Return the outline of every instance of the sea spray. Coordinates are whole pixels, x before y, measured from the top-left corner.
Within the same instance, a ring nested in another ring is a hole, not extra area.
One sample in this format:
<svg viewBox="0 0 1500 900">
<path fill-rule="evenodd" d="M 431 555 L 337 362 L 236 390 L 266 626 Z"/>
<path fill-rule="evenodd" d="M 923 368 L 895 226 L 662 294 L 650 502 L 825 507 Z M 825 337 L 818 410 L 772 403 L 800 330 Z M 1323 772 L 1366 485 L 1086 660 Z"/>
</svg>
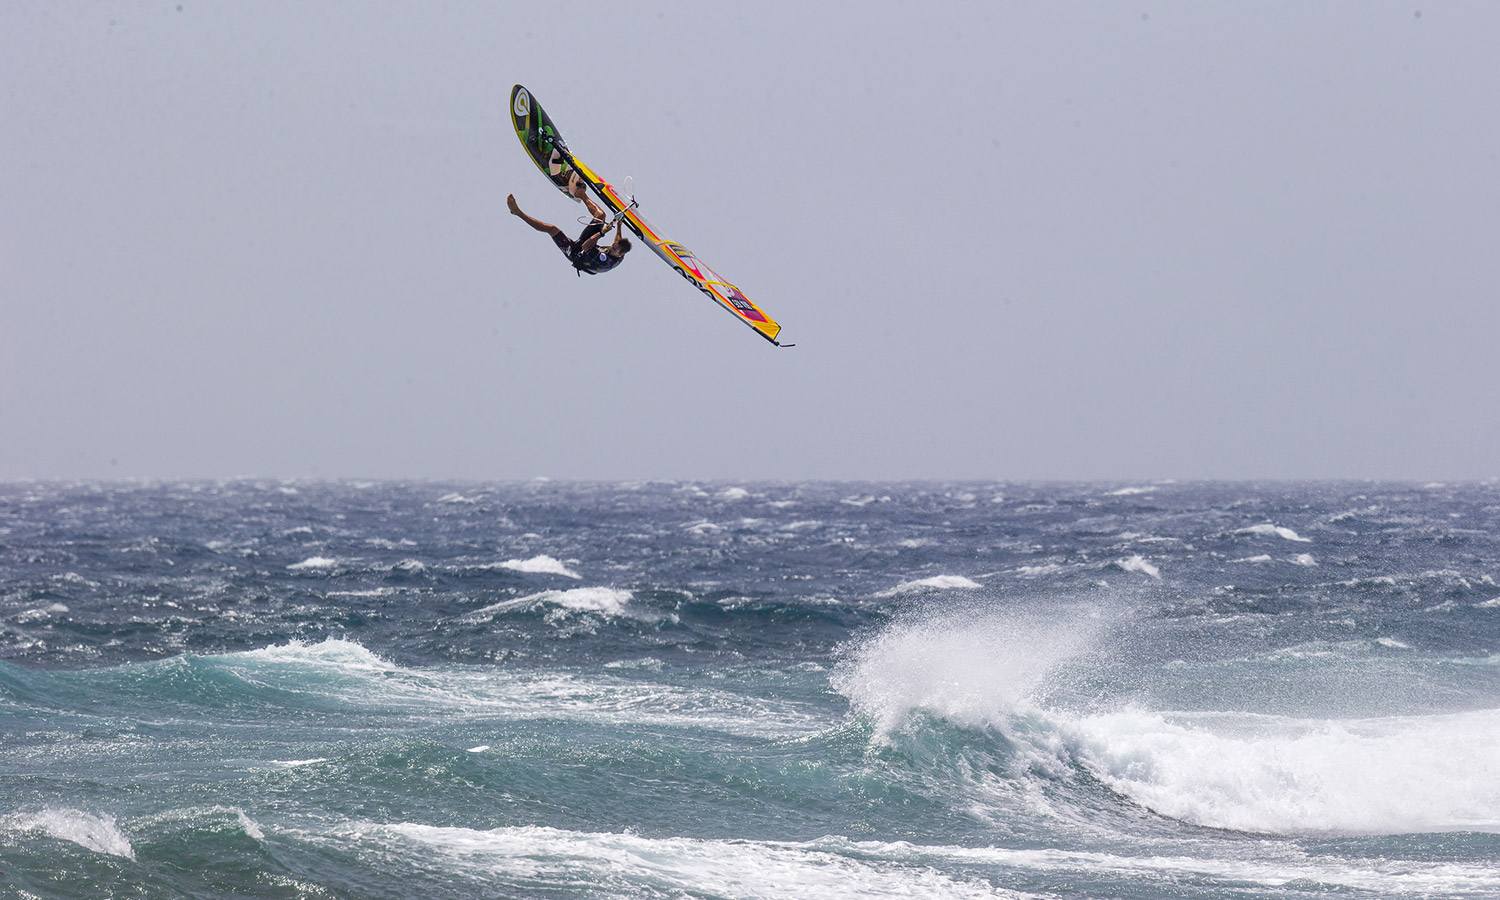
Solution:
<svg viewBox="0 0 1500 900">
<path fill-rule="evenodd" d="M 832 678 L 833 686 L 848 698 L 853 711 L 874 721 L 876 739 L 883 739 L 900 729 L 913 713 L 920 712 L 969 728 L 1003 728 L 1009 716 L 1031 702 L 1056 667 L 1083 653 L 1098 636 L 1103 622 L 1095 609 L 1061 604 L 1054 610 L 1020 609 L 994 610 L 972 603 L 958 606 L 925 605 L 907 613 L 872 636 L 851 644 Z"/>
</svg>

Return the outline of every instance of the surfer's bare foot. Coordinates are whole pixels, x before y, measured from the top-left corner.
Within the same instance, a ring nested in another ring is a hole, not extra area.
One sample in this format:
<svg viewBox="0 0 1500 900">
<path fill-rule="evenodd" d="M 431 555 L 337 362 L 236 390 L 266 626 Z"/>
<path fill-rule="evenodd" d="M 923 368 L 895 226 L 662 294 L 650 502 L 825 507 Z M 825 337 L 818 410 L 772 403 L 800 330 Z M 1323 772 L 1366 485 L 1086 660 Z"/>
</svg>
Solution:
<svg viewBox="0 0 1500 900">
<path fill-rule="evenodd" d="M 507 205 L 510 212 L 515 215 L 520 216 L 522 214 L 516 201 L 513 194 L 507 195 Z"/>
</svg>

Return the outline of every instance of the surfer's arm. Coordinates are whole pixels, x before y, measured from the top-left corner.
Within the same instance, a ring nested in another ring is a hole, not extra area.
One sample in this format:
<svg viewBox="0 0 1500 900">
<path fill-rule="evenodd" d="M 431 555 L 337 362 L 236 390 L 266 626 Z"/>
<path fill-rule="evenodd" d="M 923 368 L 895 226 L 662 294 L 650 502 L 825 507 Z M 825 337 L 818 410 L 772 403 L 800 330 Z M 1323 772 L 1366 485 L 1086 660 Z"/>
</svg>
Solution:
<svg viewBox="0 0 1500 900">
<path fill-rule="evenodd" d="M 600 239 L 610 228 L 614 227 L 612 223 L 607 223 L 600 232 L 590 237 L 582 246 L 582 252 L 586 253 L 595 249 Z"/>
</svg>

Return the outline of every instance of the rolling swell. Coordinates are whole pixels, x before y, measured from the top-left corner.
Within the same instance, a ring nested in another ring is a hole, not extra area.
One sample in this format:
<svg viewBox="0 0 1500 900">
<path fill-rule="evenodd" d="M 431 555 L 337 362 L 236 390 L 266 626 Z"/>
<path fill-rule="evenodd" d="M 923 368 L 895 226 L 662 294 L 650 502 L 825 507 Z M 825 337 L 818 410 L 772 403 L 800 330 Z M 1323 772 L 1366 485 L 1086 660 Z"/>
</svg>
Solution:
<svg viewBox="0 0 1500 900">
<path fill-rule="evenodd" d="M 1500 710 L 1485 708 L 1443 714 L 1351 719 L 1303 718 L 1247 712 L 1155 711 L 1127 702 L 1108 712 L 1069 708 L 1069 693 L 1055 687 L 1064 678 L 1087 682 L 1079 670 L 1095 665 L 1108 625 L 1088 609 L 1068 612 L 1055 606 L 1046 618 L 1027 611 L 984 614 L 971 609 L 921 610 L 857 644 L 833 679 L 856 711 L 871 720 L 875 743 L 943 771 L 967 773 L 963 792 L 971 799 L 987 795 L 998 808 L 1009 808 L 1020 795 L 1035 799 L 1034 810 L 1098 824 L 1110 814 L 1130 816 L 1129 806 L 1190 825 L 1275 834 L 1394 834 L 1439 831 L 1500 831 Z"/>
</svg>

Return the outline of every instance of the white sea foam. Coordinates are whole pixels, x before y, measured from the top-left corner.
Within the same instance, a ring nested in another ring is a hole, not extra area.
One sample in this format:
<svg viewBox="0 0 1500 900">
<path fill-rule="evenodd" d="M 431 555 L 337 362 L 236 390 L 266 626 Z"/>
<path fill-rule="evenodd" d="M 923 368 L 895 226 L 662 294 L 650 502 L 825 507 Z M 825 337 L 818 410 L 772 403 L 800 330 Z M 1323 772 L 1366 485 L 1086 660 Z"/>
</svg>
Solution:
<svg viewBox="0 0 1500 900">
<path fill-rule="evenodd" d="M 582 721 L 638 724 L 647 723 L 777 739 L 799 737 L 827 726 L 822 713 L 795 702 L 749 696 L 736 691 L 666 686 L 626 673 L 604 677 L 597 673 L 540 673 L 522 670 L 453 668 L 409 669 L 390 664 L 353 641 L 331 640 L 312 645 L 297 642 L 211 658 L 245 682 L 298 694 L 324 694 L 323 702 L 390 715 L 399 713 L 421 720 L 476 716 L 492 722 L 496 717 L 551 718 Z M 328 762 L 321 758 L 267 761 L 269 765 L 285 769 Z M 637 667 L 652 672 L 651 664 Z M 180 665 L 169 661 L 158 665 Z"/>
<path fill-rule="evenodd" d="M 553 590 L 536 593 L 490 605 L 467 615 L 466 618 L 479 618 L 499 613 L 536 609 L 545 606 L 552 606 L 564 612 L 597 613 L 610 617 L 626 615 L 633 595 L 630 591 L 604 587 L 584 587 L 561 591 Z"/>
<path fill-rule="evenodd" d="M 1264 523 L 1242 529 L 1236 533 L 1258 536 L 1274 536 L 1288 541 L 1310 543 L 1310 539 L 1302 537 L 1292 529 L 1268 523 Z"/>
<path fill-rule="evenodd" d="M 1232 563 L 1268 563 L 1273 562 L 1273 558 L 1268 554 L 1262 554 L 1255 556 L 1231 560 Z"/>
<path fill-rule="evenodd" d="M 808 529 L 814 529 L 823 527 L 824 523 L 819 520 L 796 520 L 780 526 L 782 531 L 796 531 Z"/>
<path fill-rule="evenodd" d="M 1128 496 L 1152 493 L 1156 490 L 1156 486 L 1146 486 L 1144 487 L 1128 487 L 1113 491 L 1107 493 L 1110 496 Z"/>
<path fill-rule="evenodd" d="M 731 487 L 721 491 L 718 498 L 728 501 L 738 501 L 748 499 L 750 495 L 749 491 L 740 487 Z"/>
<path fill-rule="evenodd" d="M 236 816 L 236 820 L 246 835 L 257 841 L 264 841 L 264 833 L 259 824 L 246 814 L 243 810 L 236 807 L 232 809 Z"/>
<path fill-rule="evenodd" d="M 225 659 L 241 658 L 251 661 L 266 661 L 278 663 L 289 663 L 339 669 L 356 673 L 385 672 L 392 671 L 395 667 L 356 642 L 332 638 L 316 643 L 308 643 L 294 639 L 283 645 L 276 645 L 231 655 Z"/>
<path fill-rule="evenodd" d="M 1070 764 L 1083 763 L 1119 793 L 1160 814 L 1197 825 L 1276 834 L 1387 834 L 1457 830 L 1500 830 L 1500 710 L 1356 720 L 1299 719 L 1243 713 L 1166 713 L 1140 709 L 1085 716 L 1042 709 L 1050 674 L 1088 648 L 1100 623 L 1084 614 L 1052 619 L 956 614 L 900 621 L 850 650 L 830 680 L 857 713 L 873 722 L 876 741 L 886 742 L 911 725 L 916 712 L 963 727 L 1006 732 L 1029 767 L 1064 777 Z"/>
<path fill-rule="evenodd" d="M 1483 863 L 1426 862 L 1375 857 L 1346 860 L 1310 854 L 1273 843 L 1260 845 L 1243 857 L 1218 858 L 1143 851 L 1140 855 L 1058 849 L 914 844 L 906 841 L 856 841 L 834 836 L 803 842 L 648 837 L 629 833 L 578 832 L 540 826 L 503 827 L 488 831 L 407 823 L 352 822 L 319 831 L 292 832 L 304 839 L 375 859 L 406 858 L 421 866 L 436 857 L 446 869 L 483 878 L 504 893 L 532 894 L 539 883 L 564 892 L 595 893 L 602 887 L 613 896 L 643 895 L 741 897 L 757 900 L 830 897 L 924 898 L 1022 898 L 1048 896 L 995 887 L 983 876 L 972 880 L 943 872 L 977 866 L 1015 870 L 1023 881 L 1071 879 L 1079 873 L 1108 873 L 1134 882 L 1148 894 L 1153 881 L 1175 896 L 1194 879 L 1224 879 L 1240 891 L 1251 885 L 1271 889 L 1311 885 L 1320 890 L 1367 891 L 1424 896 L 1493 896 L 1500 887 L 1500 870 Z"/>
<path fill-rule="evenodd" d="M 323 569 L 327 569 L 332 568 L 338 565 L 338 560 L 332 558 L 317 556 L 312 556 L 298 563 L 287 566 L 288 570 L 297 571 Z"/>
<path fill-rule="evenodd" d="M 967 727 L 992 727 L 1008 721 L 1008 716 L 1027 702 L 1055 666 L 1072 657 L 1087 645 L 1098 625 L 1093 619 L 1053 611 L 1048 617 L 959 611 L 920 615 L 888 627 L 855 648 L 833 674 L 831 683 L 848 699 L 854 711 L 871 719 L 881 740 L 902 727 L 914 712 L 925 712 Z"/>
<path fill-rule="evenodd" d="M 1288 561 L 1296 565 L 1306 567 L 1313 567 L 1317 566 L 1317 561 L 1311 554 L 1303 553 L 1290 558 Z"/>
<path fill-rule="evenodd" d="M 879 597 L 888 597 L 904 594 L 948 590 L 967 590 L 980 589 L 982 585 L 967 577 L 954 575 L 940 575 L 912 581 L 903 582 L 891 589 L 875 594 Z"/>
<path fill-rule="evenodd" d="M 306 837 L 384 859 L 396 855 L 426 862 L 436 856 L 447 867 L 511 883 L 531 894 L 539 884 L 555 891 L 631 896 L 737 897 L 758 900 L 845 896 L 918 900 L 926 898 L 1021 898 L 1030 896 L 994 887 L 981 878 L 971 880 L 853 848 L 847 842 L 791 843 L 743 840 L 713 840 L 678 837 L 654 838 L 632 834 L 575 832 L 540 826 L 507 827 L 488 831 L 417 824 L 352 823 L 346 826 Z"/>
<path fill-rule="evenodd" d="M 1456 830 L 1500 830 L 1500 724 L 1500 709 L 1446 715 L 1359 720 L 1303 720 L 1244 714 L 1169 714 L 1135 711 L 1082 718 L 1070 726 L 1079 735 L 1079 756 L 1117 790 L 1158 813 L 1195 824 L 1255 832 L 1286 833 L 1399 833 Z"/>
<path fill-rule="evenodd" d="M 1284 852 L 1274 845 L 1257 847 L 1258 852 L 1245 859 L 1153 854 L 1142 856 L 1058 849 L 1012 849 L 996 847 L 921 846 L 902 842 L 846 842 L 853 849 L 864 854 L 896 858 L 929 865 L 935 862 L 986 863 L 1019 869 L 1061 873 L 1106 872 L 1129 878 L 1138 884 L 1155 877 L 1166 880 L 1169 894 L 1181 894 L 1180 883 L 1184 877 L 1210 877 L 1280 888 L 1300 883 L 1325 887 L 1426 896 L 1480 895 L 1500 887 L 1500 871 L 1483 864 L 1426 863 L 1403 858 L 1389 860 L 1374 858 L 1352 863 L 1330 857 L 1310 856 L 1296 850 Z M 815 843 L 820 846 L 843 845 L 845 841 L 827 838 Z"/>
<path fill-rule="evenodd" d="M 538 555 L 527 559 L 512 559 L 499 564 L 503 568 L 526 573 L 541 574 L 553 574 L 575 579 L 581 579 L 581 575 L 570 569 L 562 562 L 548 555 Z"/>
<path fill-rule="evenodd" d="M 328 762 L 328 758 L 319 757 L 299 760 L 275 760 L 271 761 L 271 765 L 287 769 L 299 768 L 318 764 Z"/>
<path fill-rule="evenodd" d="M 416 543 L 409 539 L 404 538 L 399 541 L 394 541 L 384 538 L 370 538 L 365 541 L 367 545 L 386 550 L 395 550 L 405 548 L 415 547 Z"/>
<path fill-rule="evenodd" d="M 1063 570 L 1063 566 L 1055 563 L 1049 563 L 1037 566 L 1020 566 L 1015 570 L 1016 574 L 1026 577 L 1033 577 L 1054 574 Z"/>
<path fill-rule="evenodd" d="M 56 839 L 68 841 L 92 851 L 135 860 L 135 853 L 129 840 L 117 826 L 114 816 L 106 814 L 98 815 L 72 808 L 50 808 L 37 813 L 13 815 L 0 820 L 9 830 L 24 831 L 39 830 Z"/>
<path fill-rule="evenodd" d="M 1113 564 L 1127 572 L 1144 574 L 1161 581 L 1161 574 L 1157 567 L 1139 555 L 1129 557 L 1118 560 Z"/>
</svg>

